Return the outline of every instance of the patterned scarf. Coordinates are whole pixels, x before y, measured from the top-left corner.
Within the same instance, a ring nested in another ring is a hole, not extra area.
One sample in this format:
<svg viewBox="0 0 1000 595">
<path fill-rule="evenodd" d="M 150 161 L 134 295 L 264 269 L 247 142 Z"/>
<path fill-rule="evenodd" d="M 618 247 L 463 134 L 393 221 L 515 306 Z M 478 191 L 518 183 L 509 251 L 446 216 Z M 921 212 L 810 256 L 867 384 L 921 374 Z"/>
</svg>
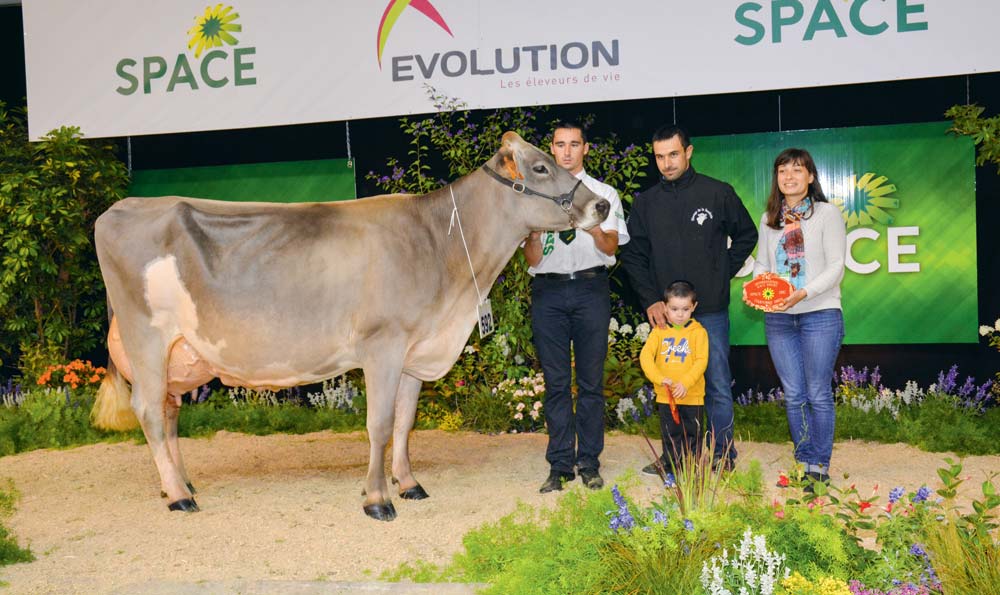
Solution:
<svg viewBox="0 0 1000 595">
<path fill-rule="evenodd" d="M 806 265 L 804 239 L 800 222 L 804 215 L 809 212 L 812 206 L 812 199 L 807 197 L 793 208 L 788 208 L 787 203 L 783 203 L 781 213 L 783 224 L 783 232 L 776 249 L 775 258 L 778 274 L 789 281 L 795 289 L 802 289 L 806 282 Z"/>
</svg>

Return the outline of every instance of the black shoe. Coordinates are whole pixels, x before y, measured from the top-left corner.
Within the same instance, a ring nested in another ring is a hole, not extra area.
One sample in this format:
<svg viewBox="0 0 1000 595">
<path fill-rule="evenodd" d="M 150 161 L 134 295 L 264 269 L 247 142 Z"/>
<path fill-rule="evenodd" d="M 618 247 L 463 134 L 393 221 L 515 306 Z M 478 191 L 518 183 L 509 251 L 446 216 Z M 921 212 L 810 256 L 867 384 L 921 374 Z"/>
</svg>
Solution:
<svg viewBox="0 0 1000 595">
<path fill-rule="evenodd" d="M 827 473 L 811 472 L 807 472 L 804 480 L 806 484 L 803 488 L 803 492 L 811 494 L 814 493 L 814 483 L 822 483 L 828 487 L 830 483 L 830 477 Z"/>
<path fill-rule="evenodd" d="M 539 490 L 540 493 L 549 493 L 549 492 L 562 490 L 564 483 L 571 481 L 575 479 L 575 474 L 571 472 L 565 472 L 551 471 L 548 477 Z"/>
<path fill-rule="evenodd" d="M 580 469 L 579 474 L 582 482 L 588 489 L 597 490 L 604 487 L 604 481 L 597 469 Z"/>
<path fill-rule="evenodd" d="M 728 473 L 734 471 L 735 463 L 734 459 L 728 458 L 720 458 L 713 460 L 712 467 L 713 472 L 719 472 L 721 469 L 721 473 Z"/>
<path fill-rule="evenodd" d="M 642 468 L 641 473 L 647 475 L 660 478 L 660 470 L 662 463 L 653 462 L 649 464 Z M 665 471 L 665 464 L 663 468 Z"/>
</svg>

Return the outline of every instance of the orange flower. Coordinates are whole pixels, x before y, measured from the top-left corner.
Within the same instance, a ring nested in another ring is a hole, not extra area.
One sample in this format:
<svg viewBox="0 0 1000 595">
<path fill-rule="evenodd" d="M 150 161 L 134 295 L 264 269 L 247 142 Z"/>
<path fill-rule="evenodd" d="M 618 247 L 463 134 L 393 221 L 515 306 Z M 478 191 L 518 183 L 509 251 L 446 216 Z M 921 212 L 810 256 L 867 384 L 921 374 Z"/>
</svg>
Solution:
<svg viewBox="0 0 1000 595">
<path fill-rule="evenodd" d="M 89 378 L 89 382 L 92 383 L 96 384 L 96 383 L 100 382 L 101 378 L 99 374 L 94 374 Z"/>
<path fill-rule="evenodd" d="M 45 385 L 49 382 L 51 375 L 51 371 L 47 371 L 38 378 L 37 383 L 39 385 Z"/>
</svg>

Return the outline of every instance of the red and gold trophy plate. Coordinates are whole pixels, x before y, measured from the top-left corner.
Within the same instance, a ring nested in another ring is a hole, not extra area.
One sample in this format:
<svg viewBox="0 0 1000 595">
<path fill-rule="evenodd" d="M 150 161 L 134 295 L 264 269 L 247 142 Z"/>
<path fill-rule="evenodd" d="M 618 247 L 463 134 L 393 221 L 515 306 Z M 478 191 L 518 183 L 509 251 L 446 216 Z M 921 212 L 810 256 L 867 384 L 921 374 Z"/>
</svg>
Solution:
<svg viewBox="0 0 1000 595">
<path fill-rule="evenodd" d="M 774 312 L 774 306 L 789 297 L 794 290 L 793 286 L 786 280 L 774 273 L 764 273 L 743 285 L 743 301 L 750 307 L 767 312 Z"/>
</svg>

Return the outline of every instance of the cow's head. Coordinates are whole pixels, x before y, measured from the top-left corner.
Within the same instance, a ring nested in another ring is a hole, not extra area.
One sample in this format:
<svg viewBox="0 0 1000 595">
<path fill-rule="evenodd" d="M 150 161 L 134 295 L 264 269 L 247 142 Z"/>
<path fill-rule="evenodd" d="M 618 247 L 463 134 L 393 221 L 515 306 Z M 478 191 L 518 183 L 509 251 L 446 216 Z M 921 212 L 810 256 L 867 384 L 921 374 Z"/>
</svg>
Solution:
<svg viewBox="0 0 1000 595">
<path fill-rule="evenodd" d="M 519 211 L 524 214 L 526 225 L 533 231 L 560 231 L 575 227 L 588 229 L 604 221 L 610 210 L 609 202 L 591 191 L 574 176 L 556 164 L 551 156 L 527 142 L 514 132 L 505 132 L 500 150 L 483 168 L 500 183 L 507 185 L 519 201 Z"/>
</svg>

